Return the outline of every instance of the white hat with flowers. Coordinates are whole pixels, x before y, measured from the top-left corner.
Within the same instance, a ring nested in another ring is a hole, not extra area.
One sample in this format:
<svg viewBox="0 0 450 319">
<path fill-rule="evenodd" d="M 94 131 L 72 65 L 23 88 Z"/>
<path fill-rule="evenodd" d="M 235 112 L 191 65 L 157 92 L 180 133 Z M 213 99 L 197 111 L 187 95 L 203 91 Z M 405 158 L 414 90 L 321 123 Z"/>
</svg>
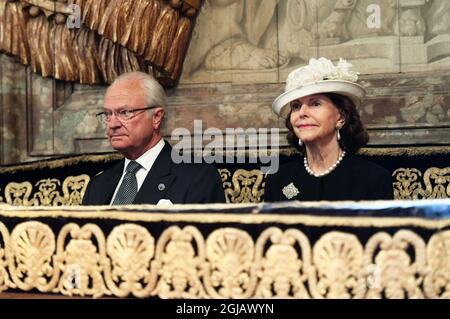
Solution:
<svg viewBox="0 0 450 319">
<path fill-rule="evenodd" d="M 365 95 L 365 89 L 360 85 L 356 83 L 358 79 L 358 73 L 351 70 L 352 64 L 341 58 L 336 66 L 329 60 L 323 57 L 318 59 L 310 59 L 309 64 L 292 71 L 287 77 L 285 92 L 275 99 L 272 105 L 273 112 L 279 116 L 286 118 L 290 113 L 289 103 L 299 98 L 311 95 L 323 93 L 334 93 L 346 96 L 352 100 L 357 108 Z"/>
</svg>

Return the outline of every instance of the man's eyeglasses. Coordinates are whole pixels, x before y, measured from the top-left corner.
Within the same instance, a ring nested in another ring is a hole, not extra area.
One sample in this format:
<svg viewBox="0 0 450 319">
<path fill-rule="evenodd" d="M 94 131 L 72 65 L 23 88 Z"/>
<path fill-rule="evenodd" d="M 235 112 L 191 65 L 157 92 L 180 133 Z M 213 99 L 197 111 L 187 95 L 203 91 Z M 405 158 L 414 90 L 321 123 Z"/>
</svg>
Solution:
<svg viewBox="0 0 450 319">
<path fill-rule="evenodd" d="M 139 112 L 151 109 L 156 108 L 156 106 L 150 106 L 148 107 L 136 109 L 123 109 L 116 111 L 106 111 L 96 114 L 97 119 L 101 122 L 102 122 L 106 123 L 110 121 L 113 114 L 114 113 L 117 118 L 121 121 L 126 121 L 131 119 L 135 117 L 137 114 Z"/>
</svg>

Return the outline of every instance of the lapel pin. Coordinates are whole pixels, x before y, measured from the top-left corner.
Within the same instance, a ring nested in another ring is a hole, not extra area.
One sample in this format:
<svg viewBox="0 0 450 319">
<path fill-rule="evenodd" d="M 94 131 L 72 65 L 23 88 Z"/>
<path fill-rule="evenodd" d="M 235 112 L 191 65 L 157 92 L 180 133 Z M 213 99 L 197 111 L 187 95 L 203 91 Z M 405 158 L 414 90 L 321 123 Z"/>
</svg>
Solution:
<svg viewBox="0 0 450 319">
<path fill-rule="evenodd" d="M 160 191 L 164 191 L 166 187 L 165 186 L 163 183 L 160 183 L 158 186 L 158 190 Z"/>
<path fill-rule="evenodd" d="M 299 194 L 299 191 L 293 183 L 288 184 L 290 185 L 285 186 L 282 190 L 283 194 L 287 197 L 285 198 L 291 199 Z"/>
</svg>

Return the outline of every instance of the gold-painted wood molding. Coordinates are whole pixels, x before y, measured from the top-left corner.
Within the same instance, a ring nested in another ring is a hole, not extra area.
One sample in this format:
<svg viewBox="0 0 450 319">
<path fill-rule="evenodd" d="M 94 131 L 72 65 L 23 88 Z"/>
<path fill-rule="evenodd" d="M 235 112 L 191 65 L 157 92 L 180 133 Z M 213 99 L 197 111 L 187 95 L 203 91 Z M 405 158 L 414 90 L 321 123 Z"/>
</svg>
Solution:
<svg viewBox="0 0 450 319">
<path fill-rule="evenodd" d="M 283 214 L 268 215 L 250 214 L 217 214 L 212 211 L 223 209 L 227 205 L 186 205 L 161 212 L 154 206 L 103 208 L 68 207 L 45 210 L 0 205 L 0 293 L 14 289 L 25 292 L 35 289 L 43 293 L 97 298 L 107 296 L 119 297 L 202 298 L 352 298 L 450 298 L 450 265 L 447 258 L 450 247 L 450 218 L 438 221 L 416 218 L 362 217 L 338 217 Z M 306 227 L 327 227 L 326 231 L 314 241 L 294 225 Z M 372 228 L 371 236 L 363 240 L 358 237 L 359 226 Z M 427 241 L 411 228 L 425 228 L 434 233 Z M 47 224 L 53 219 L 60 221 L 67 218 L 57 232 Z M 116 226 L 108 232 L 102 229 L 102 221 L 114 221 Z M 246 227 L 258 225 L 259 232 L 250 234 Z M 151 231 L 157 223 L 162 232 L 157 236 Z M 202 214 L 186 213 L 203 207 Z M 201 231 L 200 225 L 210 223 L 207 231 Z M 234 227 L 223 226 L 224 223 L 235 223 Z M 243 210 L 255 205 L 240 205 Z M 335 227 L 346 227 L 345 232 Z M 15 220 L 13 224 L 7 222 L 10 218 Z M 283 229 L 272 224 L 285 225 Z M 318 207 L 312 203 L 305 206 Z M 337 208 L 348 204 L 340 203 Z M 391 228 L 389 233 L 383 227 Z M 45 217 L 45 222 L 37 220 Z"/>
<path fill-rule="evenodd" d="M 32 6 L 35 6 L 44 10 L 51 12 L 57 13 L 61 13 L 66 15 L 70 15 L 72 12 L 69 7 L 70 3 L 63 3 L 59 1 L 51 0 L 20 0 L 20 1 Z"/>
<path fill-rule="evenodd" d="M 173 87 L 178 83 L 191 35 L 201 2 L 177 0 L 135 0 L 131 1 L 87 0 L 71 0 L 66 2 L 46 0 L 0 0 L 0 50 L 18 58 L 21 63 L 31 67 L 32 71 L 46 77 L 85 84 L 111 84 L 117 76 L 126 72 L 137 71 L 152 73 L 164 87 Z M 66 24 L 69 15 L 73 18 Z M 73 12 L 74 7 L 80 9 Z"/>
</svg>

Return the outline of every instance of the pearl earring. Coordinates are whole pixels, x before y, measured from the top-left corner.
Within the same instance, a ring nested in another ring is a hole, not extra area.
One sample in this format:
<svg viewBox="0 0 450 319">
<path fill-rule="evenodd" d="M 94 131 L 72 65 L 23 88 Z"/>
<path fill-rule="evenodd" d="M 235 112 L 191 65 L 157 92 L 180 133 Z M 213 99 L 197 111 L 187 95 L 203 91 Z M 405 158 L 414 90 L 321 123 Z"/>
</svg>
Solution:
<svg viewBox="0 0 450 319">
<path fill-rule="evenodd" d="M 337 129 L 337 139 L 338 141 L 341 140 L 340 129 Z"/>
<path fill-rule="evenodd" d="M 301 147 L 303 144 L 302 140 L 299 138 L 298 143 L 299 146 Z"/>
</svg>

